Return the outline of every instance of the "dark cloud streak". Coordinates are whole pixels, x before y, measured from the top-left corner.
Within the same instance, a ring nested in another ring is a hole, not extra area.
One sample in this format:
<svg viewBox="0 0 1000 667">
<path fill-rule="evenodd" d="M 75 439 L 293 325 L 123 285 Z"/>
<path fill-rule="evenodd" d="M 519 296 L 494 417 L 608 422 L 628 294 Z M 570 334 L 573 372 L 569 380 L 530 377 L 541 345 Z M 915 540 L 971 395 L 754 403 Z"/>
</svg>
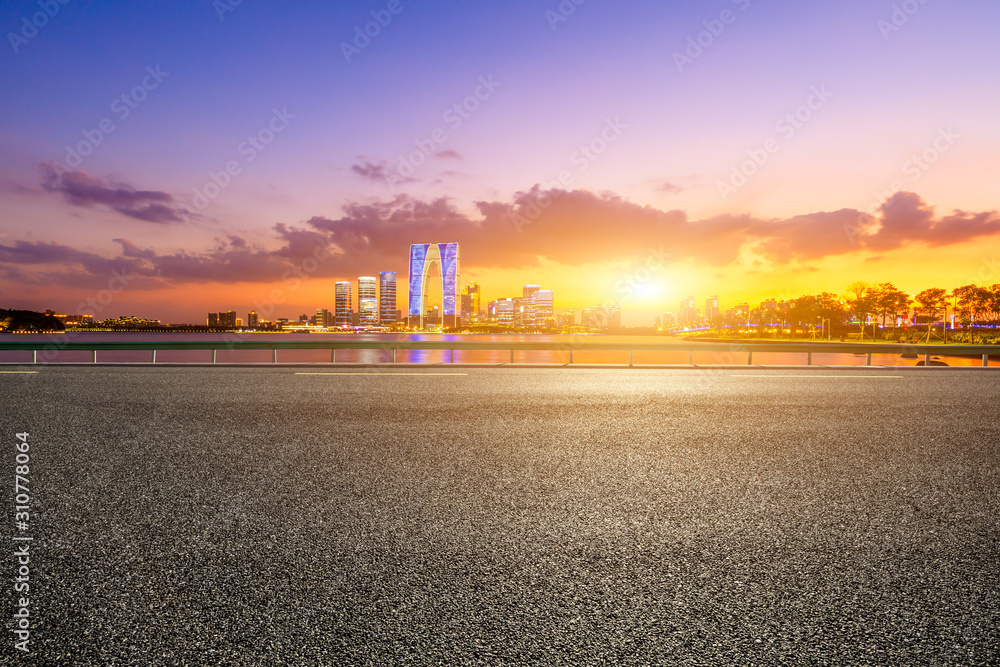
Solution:
<svg viewBox="0 0 1000 667">
<path fill-rule="evenodd" d="M 43 177 L 42 187 L 47 191 L 62 194 L 67 201 L 75 206 L 86 207 L 102 205 L 133 219 L 159 224 L 183 223 L 188 211 L 175 202 L 173 196 L 166 192 L 146 190 L 136 190 L 124 184 L 112 186 L 83 171 L 69 171 L 59 170 L 50 163 L 42 163 Z"/>
</svg>

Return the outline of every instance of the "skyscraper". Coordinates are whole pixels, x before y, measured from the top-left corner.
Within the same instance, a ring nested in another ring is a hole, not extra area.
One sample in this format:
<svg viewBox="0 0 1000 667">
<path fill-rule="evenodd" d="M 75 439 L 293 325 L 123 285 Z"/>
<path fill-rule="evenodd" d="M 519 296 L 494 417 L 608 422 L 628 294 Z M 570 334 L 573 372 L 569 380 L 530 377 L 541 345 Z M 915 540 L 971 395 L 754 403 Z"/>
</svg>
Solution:
<svg viewBox="0 0 1000 667">
<path fill-rule="evenodd" d="M 613 330 L 622 329 L 622 316 L 620 304 L 611 304 L 607 306 L 607 325 L 609 329 Z"/>
<path fill-rule="evenodd" d="M 717 295 L 713 295 L 706 300 L 705 315 L 705 323 L 711 326 L 715 320 L 720 314 L 719 299 Z"/>
<path fill-rule="evenodd" d="M 454 326 L 460 303 L 458 299 L 459 259 L 459 243 L 428 243 L 411 245 L 409 267 L 409 295 L 408 312 L 410 324 L 417 324 L 422 327 L 427 307 L 426 299 L 428 290 L 427 281 L 431 267 L 437 265 L 440 271 L 443 297 L 442 324 L 447 327 Z"/>
<path fill-rule="evenodd" d="M 554 303 L 554 290 L 542 290 L 540 289 L 533 292 L 531 296 L 533 325 L 536 328 L 541 328 L 555 324 Z"/>
<path fill-rule="evenodd" d="M 533 295 L 540 289 L 540 285 L 524 285 L 522 288 L 522 303 L 521 326 L 532 328 L 535 324 L 535 311 Z"/>
<path fill-rule="evenodd" d="M 352 322 L 353 309 L 352 308 L 352 283 L 349 281 L 337 281 L 335 284 L 335 316 L 336 326 L 350 326 Z"/>
<path fill-rule="evenodd" d="M 325 308 L 316 308 L 315 325 L 323 327 L 331 327 L 335 325 L 335 315 Z"/>
<path fill-rule="evenodd" d="M 695 304 L 695 300 L 693 296 L 690 296 L 680 301 L 678 315 L 678 324 L 691 326 L 697 318 L 698 311 Z"/>
<path fill-rule="evenodd" d="M 506 326 L 515 326 L 519 299 L 505 298 L 494 301 L 489 303 L 489 309 L 490 319 L 498 324 Z"/>
<path fill-rule="evenodd" d="M 376 277 L 370 276 L 363 276 L 358 278 L 358 310 L 359 316 L 358 321 L 361 326 L 376 326 L 379 322 L 378 297 L 378 281 Z"/>
<path fill-rule="evenodd" d="M 465 286 L 462 292 L 460 313 L 463 321 L 468 321 L 478 318 L 480 314 L 480 286 L 475 282 L 468 282 Z"/>
<path fill-rule="evenodd" d="M 379 274 L 379 324 L 384 325 L 388 325 L 397 322 L 396 287 L 396 272 L 386 271 Z"/>
</svg>

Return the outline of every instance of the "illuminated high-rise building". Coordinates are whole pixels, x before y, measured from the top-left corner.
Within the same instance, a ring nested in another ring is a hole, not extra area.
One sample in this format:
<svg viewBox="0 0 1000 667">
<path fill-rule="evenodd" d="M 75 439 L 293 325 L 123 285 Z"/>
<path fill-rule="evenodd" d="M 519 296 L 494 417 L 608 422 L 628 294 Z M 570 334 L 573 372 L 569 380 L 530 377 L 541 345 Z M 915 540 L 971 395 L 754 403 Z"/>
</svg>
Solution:
<svg viewBox="0 0 1000 667">
<path fill-rule="evenodd" d="M 396 272 L 386 271 L 379 274 L 379 324 L 384 325 L 395 323 L 397 321 L 396 288 Z"/>
<path fill-rule="evenodd" d="M 613 330 L 621 329 L 622 325 L 622 316 L 620 304 L 611 304 L 607 306 L 607 328 Z"/>
<path fill-rule="evenodd" d="M 530 299 L 531 303 L 532 326 L 536 328 L 541 328 L 555 324 L 554 303 L 554 290 L 542 290 L 540 289 L 533 292 Z"/>
<path fill-rule="evenodd" d="M 219 327 L 227 329 L 235 329 L 237 326 L 237 320 L 235 311 L 218 312 L 218 323 Z"/>
<path fill-rule="evenodd" d="M 259 326 L 259 320 L 258 315 L 255 310 L 251 310 L 248 314 L 247 321 L 247 327 L 253 329 Z"/>
<path fill-rule="evenodd" d="M 690 326 L 694 324 L 698 316 L 698 310 L 695 304 L 694 296 L 690 296 L 680 301 L 678 314 L 677 316 L 678 324 Z"/>
<path fill-rule="evenodd" d="M 475 282 L 470 282 L 465 285 L 461 295 L 461 303 L 460 314 L 463 321 L 471 320 L 479 317 L 480 313 L 480 295 L 481 297 L 480 286 Z"/>
<path fill-rule="evenodd" d="M 378 297 L 378 279 L 373 276 L 363 276 L 358 278 L 358 323 L 362 326 L 376 326 L 379 322 Z"/>
<path fill-rule="evenodd" d="M 426 243 L 411 245 L 409 267 L 409 294 L 408 313 L 410 324 L 417 324 L 422 327 L 427 309 L 428 280 L 430 268 L 437 266 L 440 272 L 443 293 L 442 324 L 447 327 L 455 326 L 460 303 L 458 296 L 459 266 L 459 243 Z"/>
<path fill-rule="evenodd" d="M 333 327 L 335 324 L 335 315 L 325 308 L 316 308 L 315 325 L 323 327 Z"/>
<path fill-rule="evenodd" d="M 352 297 L 352 283 L 349 281 L 337 281 L 335 284 L 335 322 L 336 326 L 350 326 L 353 320 Z"/>
<path fill-rule="evenodd" d="M 520 299 L 506 298 L 490 302 L 489 307 L 489 311 L 490 319 L 498 324 L 512 327 L 516 325 L 518 317 L 518 311 Z"/>
<path fill-rule="evenodd" d="M 535 324 L 535 312 L 533 295 L 540 289 L 540 285 L 524 285 L 522 288 L 522 303 L 520 325 L 525 327 L 532 328 Z"/>
<path fill-rule="evenodd" d="M 713 295 L 706 300 L 706 303 L 704 319 L 706 324 L 711 325 L 720 314 L 719 299 L 717 295 Z"/>
</svg>

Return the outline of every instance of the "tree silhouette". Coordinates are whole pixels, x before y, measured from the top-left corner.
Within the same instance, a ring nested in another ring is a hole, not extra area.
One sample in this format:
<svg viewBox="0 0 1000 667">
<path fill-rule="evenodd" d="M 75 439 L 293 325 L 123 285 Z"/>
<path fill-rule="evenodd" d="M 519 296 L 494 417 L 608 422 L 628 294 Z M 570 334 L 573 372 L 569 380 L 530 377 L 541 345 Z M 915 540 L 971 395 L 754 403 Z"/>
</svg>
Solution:
<svg viewBox="0 0 1000 667">
<path fill-rule="evenodd" d="M 946 306 L 947 291 L 940 288 L 929 288 L 917 294 L 915 298 L 918 305 L 919 303 L 918 313 L 922 311 L 929 317 L 927 332 L 927 342 L 930 342 L 932 328 L 934 319 L 937 313 Z"/>
<path fill-rule="evenodd" d="M 991 290 L 973 284 L 969 284 L 954 289 L 953 296 L 956 300 L 956 314 L 963 326 L 967 326 L 976 322 L 986 320 L 990 307 Z"/>
<path fill-rule="evenodd" d="M 897 318 L 902 314 L 907 313 L 911 302 L 909 296 L 895 287 L 891 282 L 884 282 L 874 288 L 872 297 L 875 313 L 881 318 L 883 326 L 886 318 L 891 316 L 893 331 L 895 332 Z"/>
<path fill-rule="evenodd" d="M 874 291 L 871 285 L 863 281 L 855 281 L 847 286 L 846 291 L 846 303 L 848 308 L 848 312 L 859 320 L 862 340 L 866 334 L 865 330 L 867 317 L 875 312 L 874 298 Z"/>
</svg>

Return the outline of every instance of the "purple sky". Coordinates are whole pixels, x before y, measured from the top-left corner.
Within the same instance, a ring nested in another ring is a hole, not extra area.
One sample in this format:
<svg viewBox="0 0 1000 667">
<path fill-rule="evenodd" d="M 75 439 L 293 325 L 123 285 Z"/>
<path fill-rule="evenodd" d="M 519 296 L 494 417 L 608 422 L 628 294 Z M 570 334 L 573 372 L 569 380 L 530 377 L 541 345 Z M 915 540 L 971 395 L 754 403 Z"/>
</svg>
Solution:
<svg viewBox="0 0 1000 667">
<path fill-rule="evenodd" d="M 295 2 L 88 2 L 13 2 L 0 7 L 5 40 L 0 55 L 0 306 L 71 311 L 106 287 L 117 269 L 133 276 L 98 315 L 139 314 L 173 321 L 201 321 L 208 310 L 247 310 L 270 293 L 318 245 L 335 255 L 286 296 L 279 317 L 332 306 L 334 279 L 404 270 L 409 242 L 460 241 L 464 278 L 480 280 L 486 300 L 517 294 L 523 282 L 555 288 L 558 308 L 621 301 L 627 313 L 672 310 L 683 295 L 719 293 L 724 301 L 841 288 L 852 279 L 894 280 L 905 290 L 970 283 L 996 250 L 996 160 L 1000 152 L 1000 5 L 994 1 L 680 2 Z M 638 291 L 622 289 L 655 251 L 672 255 Z M 526 227 L 511 220 L 533 202 L 532 190 L 555 193 Z"/>
</svg>

